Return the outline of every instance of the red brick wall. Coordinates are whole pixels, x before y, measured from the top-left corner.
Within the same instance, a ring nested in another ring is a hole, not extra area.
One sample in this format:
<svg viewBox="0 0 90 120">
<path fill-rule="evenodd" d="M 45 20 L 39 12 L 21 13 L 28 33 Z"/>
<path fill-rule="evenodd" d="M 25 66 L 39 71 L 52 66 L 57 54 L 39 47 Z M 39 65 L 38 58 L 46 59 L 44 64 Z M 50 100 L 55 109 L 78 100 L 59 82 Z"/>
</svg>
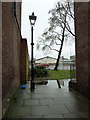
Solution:
<svg viewBox="0 0 90 120">
<path fill-rule="evenodd" d="M 2 117 L 2 3 L 0 1 L 0 120 Z"/>
<path fill-rule="evenodd" d="M 90 100 L 90 3 L 89 1 L 88 8 L 88 94 Z"/>
<path fill-rule="evenodd" d="M 6 102 L 9 97 L 10 99 L 10 97 L 15 89 L 17 88 L 20 82 L 20 44 L 21 40 L 20 39 L 20 35 L 19 31 L 17 27 L 16 21 L 13 13 L 13 3 L 9 2 L 3 2 L 2 5 L 2 93 L 3 105 L 3 109 L 5 108 Z M 21 18 L 20 20 L 21 14 L 21 10 L 20 12 L 21 7 L 21 3 L 17 3 L 16 10 L 17 8 L 17 10 L 16 14 L 17 13 L 19 24 L 21 20 Z"/>
<path fill-rule="evenodd" d="M 76 3 L 75 4 L 75 21 L 76 19 L 75 23 L 76 31 L 75 29 L 76 33 L 76 77 L 77 81 L 78 89 L 79 92 L 86 96 L 88 96 L 88 91 L 87 93 L 88 89 L 88 46 L 89 48 L 88 43 L 88 2 L 84 3 L 86 2 L 78 2 Z"/>
<path fill-rule="evenodd" d="M 22 84 L 27 82 L 28 76 L 28 54 L 27 41 L 26 39 L 22 39 L 21 44 L 21 72 L 20 77 L 21 75 L 20 80 L 21 85 Z"/>
</svg>

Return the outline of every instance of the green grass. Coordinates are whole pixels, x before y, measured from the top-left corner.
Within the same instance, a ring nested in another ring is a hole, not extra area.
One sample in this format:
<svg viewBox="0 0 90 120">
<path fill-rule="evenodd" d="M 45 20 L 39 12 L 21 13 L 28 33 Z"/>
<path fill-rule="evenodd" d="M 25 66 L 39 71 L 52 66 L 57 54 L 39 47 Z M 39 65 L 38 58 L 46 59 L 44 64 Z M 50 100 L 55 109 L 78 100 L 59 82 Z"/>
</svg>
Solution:
<svg viewBox="0 0 90 120">
<path fill-rule="evenodd" d="M 76 76 L 76 71 L 75 70 L 71 70 L 70 72 L 71 76 L 71 78 L 75 78 Z"/>
<path fill-rule="evenodd" d="M 39 77 L 34 79 L 39 80 L 57 80 L 70 79 L 71 77 L 74 78 L 75 76 L 75 70 L 69 71 L 71 70 L 56 70 L 58 71 L 54 70 L 48 70 L 48 76 L 46 77 Z M 71 75 L 71 76 L 70 77 L 70 75 Z"/>
<path fill-rule="evenodd" d="M 69 79 L 70 77 L 70 70 L 57 70 L 59 71 L 52 70 L 48 70 L 48 75 L 49 73 L 48 79 L 53 79 L 51 80 L 60 79 Z"/>
</svg>

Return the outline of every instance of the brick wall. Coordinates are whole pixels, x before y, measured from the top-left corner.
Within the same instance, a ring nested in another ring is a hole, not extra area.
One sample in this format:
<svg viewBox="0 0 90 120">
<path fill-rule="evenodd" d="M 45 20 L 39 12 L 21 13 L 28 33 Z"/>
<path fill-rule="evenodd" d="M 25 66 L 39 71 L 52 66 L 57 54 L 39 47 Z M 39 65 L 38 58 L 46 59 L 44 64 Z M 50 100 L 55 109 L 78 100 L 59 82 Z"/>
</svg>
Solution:
<svg viewBox="0 0 90 120">
<path fill-rule="evenodd" d="M 89 1 L 88 8 L 88 92 L 89 100 L 90 98 L 89 94 L 90 96 L 90 3 Z"/>
<path fill-rule="evenodd" d="M 20 82 L 20 44 L 21 42 L 20 35 L 16 22 L 15 17 L 13 13 L 13 3 L 11 2 L 3 2 L 2 5 L 2 92 L 3 108 L 3 112 L 4 112 L 6 105 L 7 101 L 8 97 L 9 99 L 15 89 L 17 89 L 18 86 Z M 21 20 L 21 18 L 20 20 L 21 16 L 21 3 L 18 2 L 16 5 L 16 11 L 18 18 L 19 24 Z"/>
<path fill-rule="evenodd" d="M 20 79 L 20 83 L 22 83 L 20 84 L 27 83 L 28 77 L 28 54 L 27 43 L 27 39 L 22 39 L 21 44 L 21 70 L 20 77 L 21 75 Z"/>
<path fill-rule="evenodd" d="M 0 120 L 2 117 L 2 3 L 0 1 Z"/>
<path fill-rule="evenodd" d="M 88 49 L 89 51 L 88 47 L 89 49 L 88 38 L 88 24 L 89 26 L 88 21 L 88 2 L 84 3 L 86 2 L 78 2 L 76 3 L 75 4 L 75 27 L 76 31 L 75 29 L 76 33 L 76 74 L 77 86 L 78 86 L 77 88 L 79 92 L 86 96 L 88 96 L 88 73 L 89 75 L 88 70 Z"/>
</svg>

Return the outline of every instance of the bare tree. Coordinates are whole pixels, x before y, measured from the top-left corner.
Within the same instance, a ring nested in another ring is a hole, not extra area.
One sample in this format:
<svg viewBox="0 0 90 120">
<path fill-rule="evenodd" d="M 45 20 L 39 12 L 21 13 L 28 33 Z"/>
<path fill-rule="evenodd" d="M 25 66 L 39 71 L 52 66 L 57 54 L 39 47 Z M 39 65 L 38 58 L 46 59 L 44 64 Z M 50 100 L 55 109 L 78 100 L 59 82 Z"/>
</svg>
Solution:
<svg viewBox="0 0 90 120">
<path fill-rule="evenodd" d="M 62 51 L 64 40 L 66 40 L 71 36 L 75 37 L 74 30 L 72 29 L 71 22 L 75 23 L 74 22 L 74 9 L 73 2 L 71 2 L 70 0 L 63 3 L 60 3 L 60 1 L 58 2 L 57 3 L 55 7 L 56 8 L 51 9 L 49 12 L 49 13 L 51 16 L 49 19 L 49 27 L 45 30 L 40 39 L 37 45 L 37 48 L 40 48 L 41 46 L 42 50 L 45 50 L 49 48 L 50 50 L 54 50 L 58 52 L 58 55 L 56 63 L 54 70 L 57 70 L 59 62 L 60 56 Z M 57 45 L 59 46 L 59 51 L 58 49 L 54 49 L 54 47 L 52 46 Z"/>
</svg>

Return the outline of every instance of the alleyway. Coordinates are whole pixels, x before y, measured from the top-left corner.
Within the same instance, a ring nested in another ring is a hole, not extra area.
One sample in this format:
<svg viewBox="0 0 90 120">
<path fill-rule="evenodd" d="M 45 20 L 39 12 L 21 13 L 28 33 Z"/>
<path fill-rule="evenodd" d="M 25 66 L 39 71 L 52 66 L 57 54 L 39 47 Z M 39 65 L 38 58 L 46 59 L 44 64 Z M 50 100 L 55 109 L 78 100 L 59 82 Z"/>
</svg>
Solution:
<svg viewBox="0 0 90 120">
<path fill-rule="evenodd" d="M 6 115 L 6 117 L 11 118 L 88 118 L 88 100 L 84 97 L 75 91 L 71 90 L 70 92 L 67 84 L 69 80 L 64 80 L 66 81 L 63 87 L 62 85 L 61 88 L 58 88 L 56 80 L 51 81 L 49 80 L 47 85 L 37 85 L 35 90 L 36 91 L 31 93 L 30 90 L 29 81 L 26 89 L 21 89 L 21 88 L 18 90 L 16 95 L 17 99 L 13 100 L 8 111 Z"/>
</svg>

